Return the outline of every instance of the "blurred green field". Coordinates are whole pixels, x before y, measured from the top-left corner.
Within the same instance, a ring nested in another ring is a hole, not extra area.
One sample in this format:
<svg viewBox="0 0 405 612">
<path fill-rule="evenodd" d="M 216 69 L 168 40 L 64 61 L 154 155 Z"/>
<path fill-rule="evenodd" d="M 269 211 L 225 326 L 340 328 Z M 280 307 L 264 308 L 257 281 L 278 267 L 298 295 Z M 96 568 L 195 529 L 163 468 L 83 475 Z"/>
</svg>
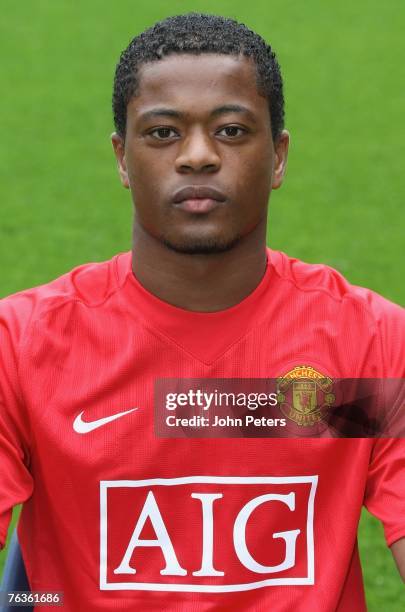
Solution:
<svg viewBox="0 0 405 612">
<path fill-rule="evenodd" d="M 377 0 L 330 0 L 205 1 L 137 2 L 122 0 L 119 4 L 103 1 L 85 0 L 81 2 L 43 0 L 21 3 L 3 0 L 0 32 L 2 83 L 0 106 L 3 134 L 0 150 L 0 181 L 2 192 L 0 211 L 0 296 L 50 280 L 78 264 L 110 258 L 113 254 L 130 248 L 132 210 L 128 193 L 119 186 L 109 138 L 113 128 L 111 114 L 111 91 L 114 68 L 120 52 L 134 35 L 164 16 L 195 10 L 232 16 L 262 34 L 277 50 L 285 81 L 287 128 L 291 131 L 292 143 L 285 186 L 271 197 L 269 244 L 303 260 L 326 263 L 340 270 L 351 282 L 370 287 L 398 303 L 405 303 L 403 276 L 405 176 L 403 170 L 405 155 L 405 2 L 392 0 L 383 5 Z M 366 514 L 361 521 L 360 540 L 369 609 L 375 612 L 383 606 L 386 612 L 405 610 L 404 590 L 378 524 Z M 0 553 L 0 571 L 5 555 Z"/>
</svg>

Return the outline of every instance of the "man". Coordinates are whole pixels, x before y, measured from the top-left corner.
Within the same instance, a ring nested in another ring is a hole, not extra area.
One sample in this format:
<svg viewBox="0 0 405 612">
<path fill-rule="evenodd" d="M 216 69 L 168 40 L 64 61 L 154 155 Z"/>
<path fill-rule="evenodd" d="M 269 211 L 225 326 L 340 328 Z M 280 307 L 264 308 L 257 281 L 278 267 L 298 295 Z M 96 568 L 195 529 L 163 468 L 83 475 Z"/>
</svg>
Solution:
<svg viewBox="0 0 405 612">
<path fill-rule="evenodd" d="M 0 453 L 3 476 L 0 485 L 0 544 L 4 544 L 11 507 L 25 501 L 18 531 L 31 589 L 63 591 L 67 610 L 280 610 L 358 611 L 366 609 L 355 534 L 363 502 L 381 521 L 401 573 L 405 577 L 405 461 L 403 440 L 310 438 L 311 427 L 291 411 L 285 421 L 300 432 L 299 439 L 158 437 L 154 431 L 153 397 L 157 379 L 279 379 L 285 382 L 403 376 L 401 347 L 404 331 L 402 310 L 372 292 L 349 285 L 337 272 L 323 266 L 307 265 L 266 248 L 267 203 L 271 191 L 282 185 L 290 136 L 284 129 L 282 81 L 274 52 L 258 35 L 230 19 L 194 14 L 165 19 L 133 40 L 121 56 L 115 76 L 113 103 L 116 131 L 112 140 L 122 184 L 131 191 L 135 209 L 132 252 L 118 255 L 108 262 L 81 266 L 52 283 L 5 298 L 1 306 L 1 372 Z"/>
</svg>

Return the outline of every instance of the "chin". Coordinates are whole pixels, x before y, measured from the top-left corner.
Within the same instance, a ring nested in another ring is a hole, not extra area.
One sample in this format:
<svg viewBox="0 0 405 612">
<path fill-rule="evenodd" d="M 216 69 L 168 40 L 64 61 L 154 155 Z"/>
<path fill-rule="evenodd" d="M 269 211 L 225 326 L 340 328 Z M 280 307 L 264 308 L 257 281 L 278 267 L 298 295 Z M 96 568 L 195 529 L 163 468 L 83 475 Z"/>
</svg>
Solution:
<svg viewBox="0 0 405 612">
<path fill-rule="evenodd" d="M 240 242 L 241 238 L 239 235 L 235 237 L 226 239 L 213 238 L 205 237 L 181 239 L 176 240 L 166 237 L 162 237 L 163 244 L 169 249 L 179 253 L 193 255 L 206 255 L 223 253 L 231 250 Z"/>
</svg>

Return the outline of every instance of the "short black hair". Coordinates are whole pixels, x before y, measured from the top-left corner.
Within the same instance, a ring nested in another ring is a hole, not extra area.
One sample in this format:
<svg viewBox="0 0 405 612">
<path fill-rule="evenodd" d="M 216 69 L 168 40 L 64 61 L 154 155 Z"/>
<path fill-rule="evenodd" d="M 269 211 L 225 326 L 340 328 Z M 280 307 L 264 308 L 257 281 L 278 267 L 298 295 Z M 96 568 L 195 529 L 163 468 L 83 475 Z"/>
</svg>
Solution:
<svg viewBox="0 0 405 612">
<path fill-rule="evenodd" d="M 242 24 L 232 19 L 219 16 L 192 12 L 187 14 L 168 17 L 136 36 L 121 54 L 115 73 L 112 104 L 116 132 L 125 140 L 127 112 L 127 106 L 132 97 L 137 96 L 138 86 L 138 70 L 142 64 L 159 60 L 169 55 L 186 53 L 190 54 L 215 53 L 229 55 L 242 55 L 252 58 L 256 65 L 258 91 L 268 99 L 273 140 L 277 140 L 284 126 L 284 107 L 283 84 L 279 65 L 275 53 L 262 37 Z"/>
</svg>

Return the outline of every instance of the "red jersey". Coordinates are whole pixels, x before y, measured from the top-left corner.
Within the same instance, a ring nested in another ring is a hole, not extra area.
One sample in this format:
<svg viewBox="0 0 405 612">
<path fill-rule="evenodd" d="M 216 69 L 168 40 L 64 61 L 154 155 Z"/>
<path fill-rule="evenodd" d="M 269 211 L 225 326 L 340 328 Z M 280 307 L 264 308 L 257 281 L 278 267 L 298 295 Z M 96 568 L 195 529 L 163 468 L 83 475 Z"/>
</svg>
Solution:
<svg viewBox="0 0 405 612">
<path fill-rule="evenodd" d="M 405 441 L 394 439 L 260 439 L 167 439 L 155 437 L 153 422 L 153 391 L 156 378 L 251 378 L 288 377 L 298 367 L 309 376 L 384 378 L 403 376 L 404 311 L 373 292 L 349 285 L 338 272 L 321 265 L 309 265 L 269 250 L 267 271 L 258 287 L 239 304 L 222 312 L 206 313 L 186 311 L 163 302 L 142 287 L 132 273 L 130 252 L 104 263 L 84 265 L 46 285 L 13 295 L 0 302 L 0 545 L 4 545 L 12 507 L 24 501 L 18 532 L 31 590 L 64 591 L 65 611 L 190 610 L 359 612 L 366 608 L 356 536 L 362 504 L 383 522 L 388 546 L 405 535 Z"/>
</svg>

